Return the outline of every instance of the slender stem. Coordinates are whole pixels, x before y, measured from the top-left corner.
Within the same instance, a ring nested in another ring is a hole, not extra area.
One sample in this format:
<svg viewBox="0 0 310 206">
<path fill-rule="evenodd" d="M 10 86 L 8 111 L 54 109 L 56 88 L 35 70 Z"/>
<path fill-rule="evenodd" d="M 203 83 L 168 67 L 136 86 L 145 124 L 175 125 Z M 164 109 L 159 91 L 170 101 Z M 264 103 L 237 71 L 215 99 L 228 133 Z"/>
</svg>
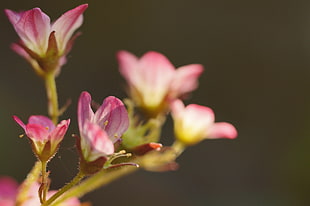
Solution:
<svg viewBox="0 0 310 206">
<path fill-rule="evenodd" d="M 42 177 L 41 186 L 39 191 L 39 195 L 41 203 L 44 203 L 46 201 L 46 197 L 48 189 L 47 186 L 48 182 L 47 177 L 48 179 L 47 175 L 47 171 L 46 173 L 47 167 L 47 161 L 41 161 L 42 168 L 41 173 Z"/>
<path fill-rule="evenodd" d="M 47 96 L 48 104 L 48 113 L 55 125 L 56 124 L 58 123 L 59 110 L 58 103 L 58 98 L 56 84 L 55 77 L 54 73 L 50 72 L 52 73 L 47 73 L 45 76 L 45 84 Z"/>
<path fill-rule="evenodd" d="M 40 161 L 37 161 L 30 172 L 29 173 L 26 178 L 23 182 L 19 188 L 19 192 L 16 199 L 16 205 L 19 206 L 28 198 L 29 198 L 28 195 L 30 187 L 34 184 L 33 183 L 37 181 L 41 171 L 41 165 Z"/>
<path fill-rule="evenodd" d="M 55 205 L 51 203 L 55 202 L 54 201 L 67 191 L 80 182 L 85 176 L 82 172 L 79 172 L 72 180 L 71 182 L 67 184 L 63 187 L 56 193 L 45 202 L 40 206 L 42 206 Z"/>
<path fill-rule="evenodd" d="M 84 195 L 89 192 L 99 188 L 100 187 L 106 185 L 111 182 L 123 176 L 131 173 L 139 169 L 137 168 L 139 167 L 129 166 L 131 167 L 126 166 L 119 168 L 116 169 L 106 170 L 101 171 L 90 177 L 79 185 L 75 187 L 70 190 L 59 199 L 49 206 L 55 206 L 58 204 L 63 202 L 68 199 L 72 197 L 80 197 Z"/>
<path fill-rule="evenodd" d="M 90 177 L 85 181 L 69 190 L 61 197 L 56 201 L 49 206 L 55 206 L 58 204 L 63 202 L 68 199 L 72 197 L 81 197 L 87 193 L 106 185 L 115 180 L 119 178 L 134 172 L 138 170 L 141 167 L 138 167 L 130 166 L 132 167 L 124 166 L 123 167 L 112 169 L 103 170 Z M 169 150 L 163 153 L 151 152 L 143 156 L 135 158 L 134 162 L 138 164 L 145 169 L 149 166 L 161 166 L 165 164 L 173 161 L 180 155 L 181 155 L 185 148 L 185 145 L 178 141 L 176 141 L 172 146 L 173 150 Z M 47 204 L 43 204 L 42 206 L 49 205 Z M 152 162 L 150 165 L 150 161 Z"/>
</svg>

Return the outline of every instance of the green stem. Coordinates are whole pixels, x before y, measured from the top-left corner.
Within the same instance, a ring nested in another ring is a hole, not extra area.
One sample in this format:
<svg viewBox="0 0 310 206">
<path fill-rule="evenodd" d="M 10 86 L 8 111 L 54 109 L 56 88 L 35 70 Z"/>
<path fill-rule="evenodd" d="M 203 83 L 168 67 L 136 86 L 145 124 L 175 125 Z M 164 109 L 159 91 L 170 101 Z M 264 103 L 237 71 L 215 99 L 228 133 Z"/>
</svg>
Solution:
<svg viewBox="0 0 310 206">
<path fill-rule="evenodd" d="M 106 185 L 111 182 L 123 176 L 131 173 L 137 170 L 139 168 L 137 167 L 132 166 L 130 167 L 125 166 L 117 169 L 105 170 L 101 171 L 90 177 L 79 185 L 73 188 L 52 204 L 49 206 L 55 206 L 58 204 L 63 202 L 68 199 L 72 197 L 80 197 L 84 195 L 89 192 L 99 188 L 100 187 Z"/>
<path fill-rule="evenodd" d="M 63 194 L 77 184 L 86 176 L 83 173 L 79 172 L 72 180 L 71 182 L 67 184 L 63 187 L 56 193 L 51 197 L 44 203 L 40 206 L 56 205 L 58 203 L 52 204 L 52 203 Z M 62 197 L 61 199 L 63 199 Z M 58 200 L 57 202 L 59 202 Z"/>
<path fill-rule="evenodd" d="M 56 84 L 55 77 L 54 73 L 50 72 L 52 73 L 47 73 L 45 76 L 45 84 L 47 96 L 48 104 L 48 113 L 55 125 L 56 124 L 58 123 L 59 110 L 58 103 L 58 98 Z"/>
<path fill-rule="evenodd" d="M 48 189 L 47 184 L 48 186 L 47 174 L 46 169 L 47 171 L 47 161 L 41 161 L 42 168 L 41 172 L 42 178 L 41 188 L 40 186 L 41 189 L 39 190 L 40 202 L 43 203 L 46 201 L 46 197 Z"/>
<path fill-rule="evenodd" d="M 68 199 L 72 197 L 81 197 L 87 193 L 106 185 L 119 178 L 134 172 L 138 170 L 140 167 L 129 166 L 124 166 L 122 167 L 113 169 L 109 169 L 103 170 L 97 173 L 90 177 L 80 184 L 74 187 L 65 193 L 65 194 L 52 204 L 49 206 L 55 206 L 58 204 L 62 203 Z M 178 141 L 176 141 L 172 146 L 173 150 L 169 150 L 163 153 L 159 153 L 156 151 L 150 152 L 143 156 L 135 158 L 134 162 L 138 164 L 143 168 L 147 169 L 150 165 L 151 167 L 160 166 L 173 161 L 180 155 L 181 155 L 185 148 L 185 145 Z M 45 204 L 41 206 L 49 205 Z"/>
</svg>

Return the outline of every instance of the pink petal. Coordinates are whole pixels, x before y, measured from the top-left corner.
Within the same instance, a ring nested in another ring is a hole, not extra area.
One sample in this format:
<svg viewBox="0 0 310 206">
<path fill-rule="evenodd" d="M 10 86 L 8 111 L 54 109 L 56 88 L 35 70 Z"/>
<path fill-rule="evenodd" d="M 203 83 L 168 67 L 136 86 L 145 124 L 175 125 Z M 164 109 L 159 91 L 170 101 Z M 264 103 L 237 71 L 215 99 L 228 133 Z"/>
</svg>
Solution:
<svg viewBox="0 0 310 206">
<path fill-rule="evenodd" d="M 60 122 L 52 132 L 50 135 L 50 139 L 53 145 L 54 144 L 58 144 L 64 137 L 64 136 L 66 133 L 70 123 L 70 119 L 66 120 L 64 120 Z"/>
<path fill-rule="evenodd" d="M 16 181 L 13 179 L 9 177 L 0 177 L 0 200 L 2 199 L 6 199 L 6 198 L 14 200 L 17 194 L 18 185 Z"/>
<path fill-rule="evenodd" d="M 19 21 L 21 17 L 24 13 L 25 12 L 15 12 L 11 10 L 7 9 L 4 10 L 4 11 L 9 20 L 13 26 Z"/>
<path fill-rule="evenodd" d="M 39 125 L 45 128 L 49 132 L 53 131 L 55 129 L 55 125 L 54 124 L 48 117 L 40 115 L 34 115 L 30 116 L 28 120 L 28 124 L 34 124 Z"/>
<path fill-rule="evenodd" d="M 114 142 L 119 138 L 121 137 L 124 132 L 128 129 L 129 124 L 129 120 L 127 111 L 122 101 L 115 97 L 111 96 L 110 96 L 106 98 L 105 99 L 100 107 L 96 112 L 94 118 L 94 122 L 98 124 L 99 126 L 105 130 L 112 141 Z"/>
<path fill-rule="evenodd" d="M 94 114 L 91 108 L 91 97 L 89 93 L 87 92 L 82 92 L 79 99 L 78 106 L 78 123 L 80 132 L 81 132 L 83 131 L 83 127 L 87 121 L 91 121 L 92 117 L 93 119 Z"/>
<path fill-rule="evenodd" d="M 14 43 L 11 45 L 11 49 L 24 58 L 29 61 L 32 59 L 30 56 L 19 44 Z"/>
<path fill-rule="evenodd" d="M 185 125 L 189 124 L 189 125 L 198 123 L 207 126 L 211 125 L 214 121 L 214 113 L 212 109 L 211 108 L 195 104 L 191 104 L 185 107 L 182 101 L 178 99 L 171 102 L 170 106 L 173 118 L 176 119 L 181 119 L 184 123 Z"/>
<path fill-rule="evenodd" d="M 114 146 L 113 142 L 109 139 L 109 137 L 105 131 L 101 129 L 98 125 L 88 122 L 87 122 L 85 126 L 85 129 L 82 137 L 85 141 L 87 145 L 88 143 L 90 147 L 90 155 L 88 159 L 88 161 L 92 161 L 98 158 L 99 157 L 109 155 L 114 153 Z M 83 151 L 83 144 L 81 144 L 82 148 Z"/>
<path fill-rule="evenodd" d="M 49 132 L 47 128 L 37 124 L 27 124 L 26 127 L 26 135 L 31 139 L 36 142 L 36 141 L 43 142 L 47 141 L 48 140 Z"/>
<path fill-rule="evenodd" d="M 26 132 L 26 126 L 18 117 L 14 115 L 13 118 L 17 124 L 18 123 Z"/>
<path fill-rule="evenodd" d="M 126 51 L 119 51 L 117 54 L 118 64 L 119 62 L 119 68 L 120 72 L 123 76 L 128 82 L 130 84 L 134 84 L 135 80 L 139 74 L 137 71 L 138 67 L 138 60 L 136 56 Z"/>
<path fill-rule="evenodd" d="M 65 13 L 59 18 L 58 18 L 52 26 L 52 30 L 55 31 L 56 39 L 57 39 L 58 47 L 61 52 L 64 52 L 66 47 L 67 42 L 68 42 L 75 30 L 81 26 L 83 21 L 83 15 L 82 17 L 83 12 L 87 9 L 88 5 L 89 4 L 83 4 L 73 9 L 68 11 Z"/>
<path fill-rule="evenodd" d="M 214 120 L 215 119 L 213 110 L 211 108 L 195 104 L 189 104 L 185 109 L 185 113 L 184 117 L 186 122 L 193 124 L 198 124 L 208 126 L 212 124 L 213 124 Z"/>
<path fill-rule="evenodd" d="M 172 79 L 172 75 L 174 75 L 175 69 L 174 67 L 168 59 L 163 55 L 157 52 L 151 51 L 143 55 L 140 60 L 139 64 L 139 68 L 141 85 L 140 86 L 144 87 L 144 86 L 151 90 L 158 92 L 163 92 L 163 93 L 168 89 L 167 87 L 169 86 Z"/>
<path fill-rule="evenodd" d="M 208 130 L 210 131 L 207 131 L 209 134 L 207 138 L 210 139 L 224 138 L 233 139 L 237 137 L 237 131 L 235 127 L 232 124 L 224 122 L 218 122 L 220 123 L 216 123 Z"/>
<path fill-rule="evenodd" d="M 16 206 L 15 201 L 15 199 L 7 199 L 9 198 L 1 199 L 0 197 L 0 206 Z"/>
<path fill-rule="evenodd" d="M 50 32 L 50 18 L 38 8 L 32 9 L 19 14 L 6 9 L 6 13 L 14 27 L 17 33 L 27 47 L 33 51 L 39 54 L 45 54 L 47 47 L 48 39 Z"/>
<path fill-rule="evenodd" d="M 183 66 L 177 69 L 171 85 L 171 89 L 174 97 L 178 97 L 184 94 L 188 93 L 192 91 L 198 87 L 198 78 L 201 74 L 203 71 L 203 66 L 199 64 L 193 64 L 189 65 Z"/>
<path fill-rule="evenodd" d="M 44 71 L 40 69 L 40 67 L 37 61 L 30 56 L 19 44 L 15 43 L 14 43 L 12 44 L 11 45 L 11 49 L 24 58 L 31 64 L 34 69 L 40 76 L 43 75 Z"/>
</svg>

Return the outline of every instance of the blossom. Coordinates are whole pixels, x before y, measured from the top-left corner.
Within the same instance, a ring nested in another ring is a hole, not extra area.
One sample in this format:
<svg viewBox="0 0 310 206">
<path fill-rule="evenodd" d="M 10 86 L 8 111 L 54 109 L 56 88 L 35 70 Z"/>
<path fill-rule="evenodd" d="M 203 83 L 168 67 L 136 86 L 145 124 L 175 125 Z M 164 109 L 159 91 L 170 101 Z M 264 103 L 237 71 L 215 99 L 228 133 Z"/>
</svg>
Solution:
<svg viewBox="0 0 310 206">
<path fill-rule="evenodd" d="M 61 121 L 56 127 L 53 122 L 48 118 L 44 116 L 38 115 L 34 115 L 29 117 L 28 124 L 25 125 L 17 116 L 13 116 L 13 118 L 24 130 L 31 143 L 34 152 L 38 157 L 42 161 L 47 161 L 56 153 L 60 143 L 62 141 L 70 123 L 70 119 Z"/>
<path fill-rule="evenodd" d="M 16 181 L 13 179 L 9 177 L 0 177 L 0 206 L 14 206 L 17 194 L 18 185 Z"/>
<path fill-rule="evenodd" d="M 180 67 L 177 70 L 168 59 L 163 55 L 157 52 L 151 51 L 146 53 L 139 59 L 132 54 L 126 51 L 121 51 L 117 53 L 120 72 L 127 82 L 129 89 L 130 95 L 134 102 L 146 113 L 150 116 L 154 116 L 166 110 L 168 106 L 168 102 L 175 99 L 183 96 L 197 88 L 198 84 L 198 78 L 203 71 L 203 66 L 199 64 L 192 64 Z"/>
<path fill-rule="evenodd" d="M 20 38 L 20 42 L 12 45 L 13 50 L 26 59 L 34 68 L 39 75 L 44 75 L 44 72 L 51 71 L 59 72 L 59 68 L 66 62 L 66 55 L 72 47 L 73 41 L 76 37 L 72 34 L 82 25 L 83 19 L 83 13 L 89 5 L 84 4 L 66 12 L 53 23 L 51 24 L 49 16 L 42 12 L 40 8 L 34 8 L 30 10 L 21 12 L 15 12 L 6 8 L 5 12 L 9 20 Z"/>
<path fill-rule="evenodd" d="M 114 153 L 114 143 L 116 143 L 127 129 L 129 125 L 128 114 L 126 109 L 122 101 L 115 97 L 111 96 L 105 98 L 102 104 L 95 113 L 93 111 L 91 107 L 91 95 L 87 92 L 82 92 L 79 99 L 78 108 L 78 121 L 80 133 L 81 137 L 80 142 L 81 151 L 84 159 L 88 162 L 94 161 L 101 157 L 105 157 Z"/>
<path fill-rule="evenodd" d="M 197 143 L 204 139 L 211 139 L 224 138 L 233 139 L 237 137 L 237 132 L 235 128 L 232 124 L 225 122 L 214 123 L 214 114 L 211 108 L 195 104 L 191 104 L 185 107 L 181 100 L 177 100 L 171 103 L 172 116 L 174 121 L 174 132 L 177 139 L 186 145 L 192 145 Z"/>
</svg>

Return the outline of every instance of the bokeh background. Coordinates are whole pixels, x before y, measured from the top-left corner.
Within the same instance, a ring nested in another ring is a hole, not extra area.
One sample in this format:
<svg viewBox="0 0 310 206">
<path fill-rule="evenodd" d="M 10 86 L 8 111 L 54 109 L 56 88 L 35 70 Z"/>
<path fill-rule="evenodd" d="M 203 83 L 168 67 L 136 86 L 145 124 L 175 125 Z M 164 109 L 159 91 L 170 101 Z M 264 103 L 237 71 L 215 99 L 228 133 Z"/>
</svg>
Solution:
<svg viewBox="0 0 310 206">
<path fill-rule="evenodd" d="M 124 91 L 125 83 L 119 74 L 115 54 L 119 50 L 124 49 L 132 52 L 139 56 L 150 50 L 162 52 L 177 66 L 193 63 L 202 63 L 206 69 L 200 80 L 200 88 L 194 92 L 188 103 L 193 102 L 209 106 L 214 109 L 217 121 L 229 121 L 238 128 L 239 134 L 237 140 L 219 140 L 205 141 L 196 146 L 189 148 L 178 160 L 181 167 L 177 172 L 155 173 L 141 171 L 121 179 L 84 197 L 83 200 L 90 200 L 96 205 L 117 205 L 153 206 L 157 205 L 200 206 L 297 206 L 310 205 L 310 71 L 310 1 L 249 0 L 218 0 L 108 0 L 92 1 L 70 0 L 1 0 L 0 9 L 24 10 L 39 6 L 54 19 L 69 9 L 83 3 L 89 3 L 89 7 L 85 14 L 85 21 L 80 30 L 83 34 L 78 39 L 57 81 L 61 105 L 69 98 L 74 102 L 62 118 L 72 118 L 70 133 L 77 133 L 76 112 L 76 102 L 81 91 L 88 90 L 99 103 L 107 95 L 114 95 L 124 99 L 126 95 Z M 11 118 L 14 113 L 25 120 L 32 114 L 46 114 L 46 102 L 43 82 L 35 76 L 29 65 L 9 48 L 11 42 L 17 41 L 17 36 L 2 11 L 0 17 L 0 97 L 0 175 L 9 175 L 21 182 L 35 161 L 27 140 L 17 138 L 23 132 Z M 72 178 L 77 168 L 77 158 L 73 139 L 68 135 L 58 154 L 50 164 L 51 176 L 53 180 L 52 187 L 57 188 Z M 173 141 L 171 122 L 165 128 L 162 141 L 168 144 Z"/>
</svg>

